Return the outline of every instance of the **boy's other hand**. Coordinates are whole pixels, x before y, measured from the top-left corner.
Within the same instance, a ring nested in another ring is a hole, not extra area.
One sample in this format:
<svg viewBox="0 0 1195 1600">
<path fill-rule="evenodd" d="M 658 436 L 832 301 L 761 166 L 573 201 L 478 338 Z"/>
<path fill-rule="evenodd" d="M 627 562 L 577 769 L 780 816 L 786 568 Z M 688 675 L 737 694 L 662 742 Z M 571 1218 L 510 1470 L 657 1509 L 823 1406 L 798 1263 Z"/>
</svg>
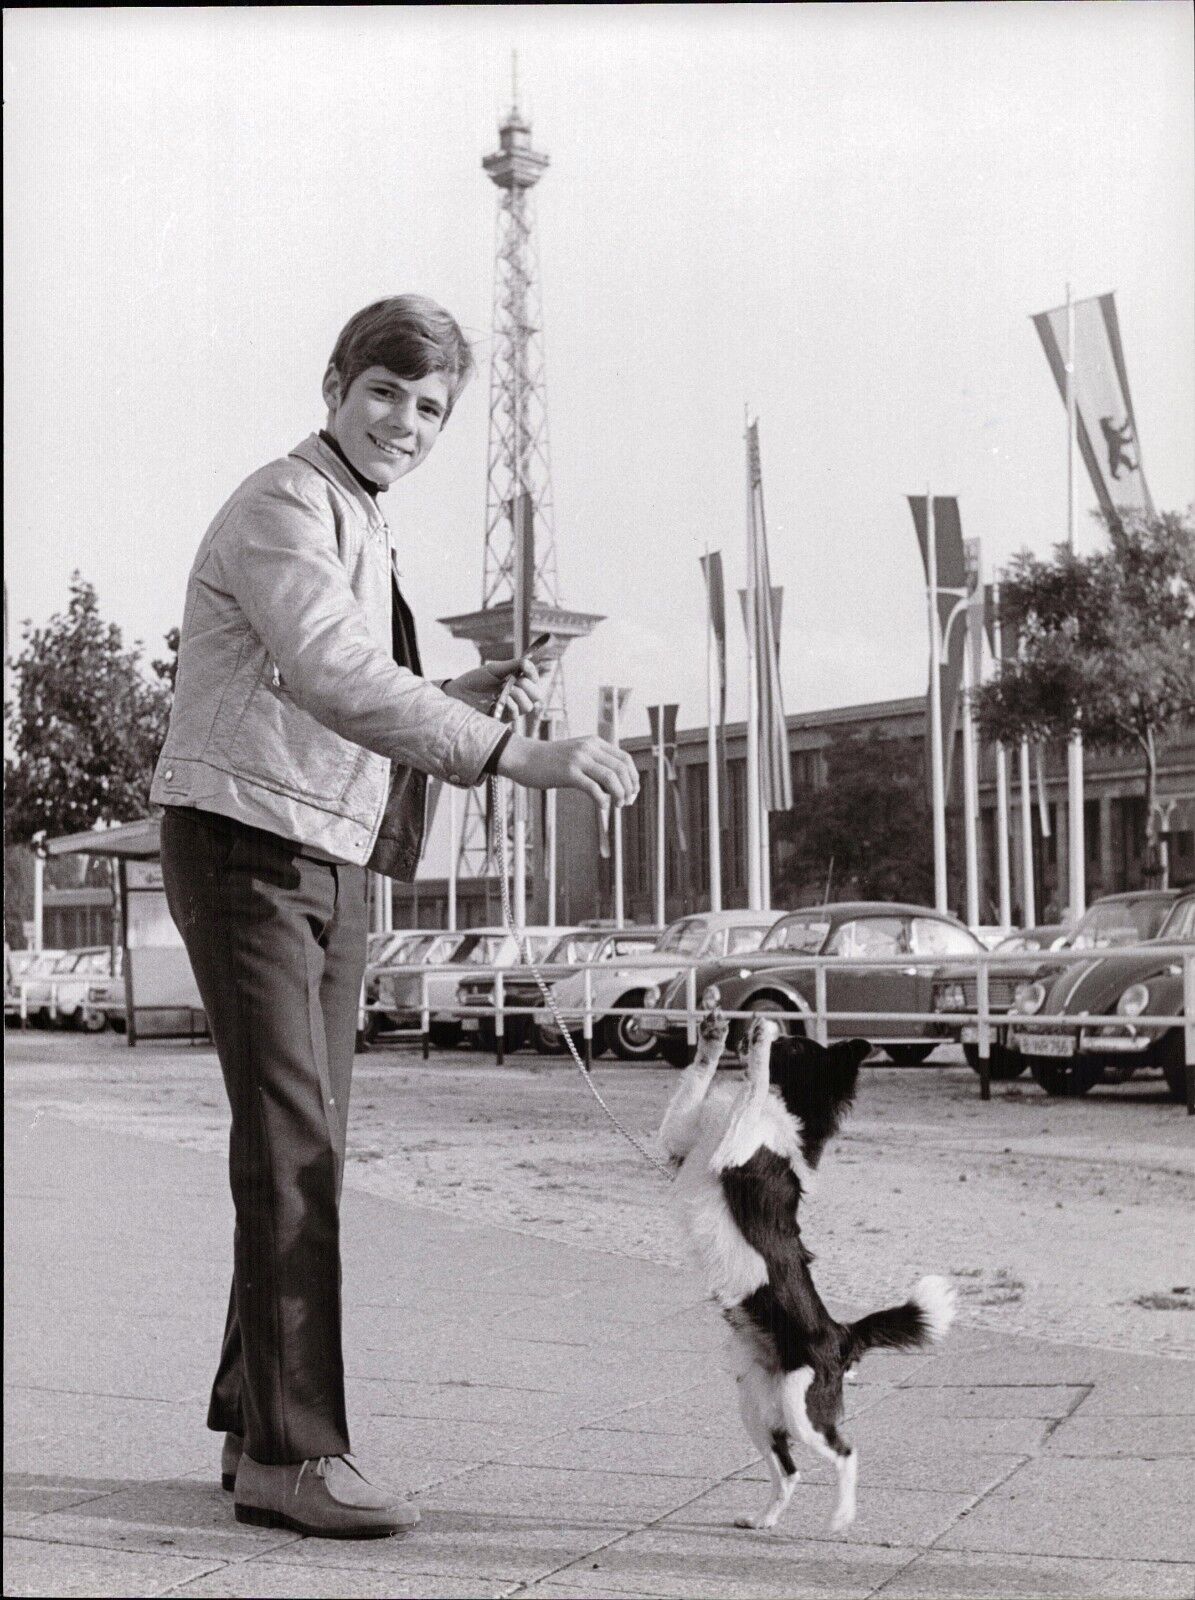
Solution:
<svg viewBox="0 0 1195 1600">
<path fill-rule="evenodd" d="M 498 697 L 507 678 L 515 675 L 506 703 L 520 715 L 534 711 L 544 703 L 544 688 L 535 661 L 529 655 L 524 657 L 493 661 L 455 677 L 443 686 L 443 692 L 487 714 L 492 714 Z"/>
<path fill-rule="evenodd" d="M 527 787 L 541 789 L 568 787 L 579 789 L 600 803 L 608 799 L 620 806 L 633 804 L 639 793 L 639 776 L 633 761 L 625 751 L 595 735 L 552 741 L 529 739 L 516 733 L 510 738 L 498 759 L 497 773 Z"/>
</svg>

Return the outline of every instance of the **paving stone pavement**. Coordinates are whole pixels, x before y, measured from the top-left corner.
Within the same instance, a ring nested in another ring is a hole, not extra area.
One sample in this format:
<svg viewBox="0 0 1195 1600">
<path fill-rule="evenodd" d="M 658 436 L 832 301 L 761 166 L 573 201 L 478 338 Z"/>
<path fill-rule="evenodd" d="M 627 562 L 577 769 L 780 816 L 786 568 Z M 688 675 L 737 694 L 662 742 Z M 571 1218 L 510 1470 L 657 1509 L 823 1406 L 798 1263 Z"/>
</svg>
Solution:
<svg viewBox="0 0 1195 1600">
<path fill-rule="evenodd" d="M 209 1155 L 17 1110 L 6 1117 L 4 1594 L 14 1595 L 347 1596 L 822 1597 L 1195 1597 L 1195 1364 L 1056 1344 L 960 1326 L 938 1355 L 875 1354 L 848 1393 L 849 1433 L 860 1449 L 859 1519 L 844 1537 L 825 1532 L 833 1493 L 824 1463 L 809 1463 L 785 1521 L 771 1535 L 736 1531 L 732 1520 L 766 1498 L 766 1473 L 740 1428 L 714 1317 L 684 1273 L 600 1251 L 579 1249 L 349 1191 L 344 1206 L 346 1350 L 356 1452 L 421 1504 L 423 1523 L 407 1538 L 354 1544 L 239 1526 L 217 1481 L 218 1441 L 202 1425 L 227 1292 L 232 1222 L 224 1162 Z"/>
</svg>

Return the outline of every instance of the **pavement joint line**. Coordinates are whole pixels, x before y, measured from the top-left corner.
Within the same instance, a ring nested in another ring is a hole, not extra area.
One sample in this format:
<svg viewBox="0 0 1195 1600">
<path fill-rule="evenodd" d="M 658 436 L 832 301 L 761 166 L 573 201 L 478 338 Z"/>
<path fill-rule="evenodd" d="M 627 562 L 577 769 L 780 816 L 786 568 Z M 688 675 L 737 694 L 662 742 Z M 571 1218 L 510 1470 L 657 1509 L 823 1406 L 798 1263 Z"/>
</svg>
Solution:
<svg viewBox="0 0 1195 1600">
<path fill-rule="evenodd" d="M 1083 1392 L 1079 1394 L 1063 1417 L 1052 1419 L 1047 1419 L 1047 1425 L 1041 1444 L 1045 1445 L 1063 1423 L 1075 1415 L 1084 1402 L 1089 1398 L 1095 1387 L 1095 1383 L 1088 1383 L 1081 1386 Z M 1034 1454 L 1041 1455 L 1041 1446 Z"/>
<path fill-rule="evenodd" d="M 17 1390 L 34 1393 L 47 1393 L 85 1398 L 101 1398 L 170 1406 L 191 1406 L 195 1397 L 189 1396 L 173 1399 L 152 1396 L 123 1394 L 99 1389 L 76 1389 L 40 1384 L 31 1384 L 11 1381 L 4 1384 L 5 1390 Z"/>
</svg>

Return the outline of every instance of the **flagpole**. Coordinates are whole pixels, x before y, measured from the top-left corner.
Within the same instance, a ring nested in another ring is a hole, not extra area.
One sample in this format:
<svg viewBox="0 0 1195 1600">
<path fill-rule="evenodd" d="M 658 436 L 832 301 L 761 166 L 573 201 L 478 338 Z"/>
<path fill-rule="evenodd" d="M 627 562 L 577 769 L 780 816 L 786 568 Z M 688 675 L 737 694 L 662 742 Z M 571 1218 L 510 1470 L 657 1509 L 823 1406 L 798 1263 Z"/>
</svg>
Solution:
<svg viewBox="0 0 1195 1600">
<path fill-rule="evenodd" d="M 614 917 L 616 929 L 624 926 L 623 853 L 623 821 L 622 808 L 612 804 L 614 901 Z M 612 705 L 611 742 L 617 748 L 620 744 L 620 708 L 621 688 L 616 684 L 611 687 Z"/>
<path fill-rule="evenodd" d="M 1035 880 L 1032 840 L 1032 804 L 1029 741 L 1023 736 L 1020 742 L 1020 784 L 1022 869 L 1023 889 L 1022 926 L 1030 928 L 1036 925 L 1036 913 Z"/>
<path fill-rule="evenodd" d="M 1075 730 L 1068 741 L 1068 851 L 1070 920 L 1076 921 L 1085 911 L 1085 863 L 1083 745 L 1081 732 Z M 1071 555 L 1075 555 L 1076 505 L 1076 460 L 1075 327 L 1074 304 L 1069 281 L 1066 296 L 1067 323 L 1066 396 L 1067 424 L 1067 475 L 1068 543 Z"/>
<path fill-rule="evenodd" d="M 557 921 L 557 790 L 550 789 L 546 792 L 544 809 L 545 847 L 547 858 L 547 922 L 549 927 L 556 928 Z M 555 729 L 550 719 L 547 726 L 548 739 L 554 738 Z"/>
<path fill-rule="evenodd" d="M 974 929 L 979 923 L 977 824 L 978 794 L 974 732 L 971 705 L 973 666 L 970 639 L 964 639 L 964 671 L 962 717 L 965 816 L 964 823 L 967 924 Z"/>
<path fill-rule="evenodd" d="M 665 760 L 664 737 L 664 708 L 661 703 L 658 708 L 658 745 L 656 753 L 657 801 L 657 862 L 656 885 L 656 924 L 663 927 L 666 921 L 665 868 Z"/>
<path fill-rule="evenodd" d="M 455 931 L 457 926 L 457 880 L 459 841 L 458 837 L 457 792 L 455 785 L 448 784 L 449 816 L 449 863 L 447 917 L 449 930 Z"/>
<path fill-rule="evenodd" d="M 747 870 L 748 909 L 762 910 L 760 836 L 759 710 L 758 664 L 756 642 L 755 592 L 758 581 L 756 569 L 754 531 L 754 503 L 749 442 L 747 446 L 747 588 L 748 602 L 746 610 L 748 669 L 748 706 L 746 736 Z"/>
<path fill-rule="evenodd" d="M 1002 742 L 996 744 L 997 854 L 997 866 L 1000 928 L 1006 933 L 1011 926 L 1011 892 L 1009 850 L 1009 782 L 1007 752 Z M 999 616 L 999 581 L 992 586 L 992 637 L 995 661 L 1003 662 L 1002 634 Z"/>
<path fill-rule="evenodd" d="M 707 591 L 707 729 L 710 910 L 714 912 L 722 911 L 719 793 L 715 725 L 715 686 L 714 655 L 715 647 L 711 598 L 710 552 L 707 540 L 705 550 L 705 571 Z"/>
<path fill-rule="evenodd" d="M 938 588 L 935 515 L 931 490 L 926 487 L 928 594 L 931 666 L 930 671 L 931 772 L 932 788 L 935 905 L 938 911 L 947 911 L 945 803 L 941 690 L 941 641 L 937 599 Z"/>
</svg>

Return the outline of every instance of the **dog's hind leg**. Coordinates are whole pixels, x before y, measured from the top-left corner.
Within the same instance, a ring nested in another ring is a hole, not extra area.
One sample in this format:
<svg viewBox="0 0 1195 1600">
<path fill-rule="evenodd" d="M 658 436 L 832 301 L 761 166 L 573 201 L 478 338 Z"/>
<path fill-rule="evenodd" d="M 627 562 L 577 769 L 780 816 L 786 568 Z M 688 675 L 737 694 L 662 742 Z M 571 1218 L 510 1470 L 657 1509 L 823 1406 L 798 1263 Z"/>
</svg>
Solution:
<svg viewBox="0 0 1195 1600">
<path fill-rule="evenodd" d="M 810 1415 L 810 1391 L 815 1376 L 812 1367 L 803 1367 L 787 1375 L 783 1388 L 782 1405 L 786 1428 L 808 1448 L 833 1464 L 837 1478 L 838 1498 L 829 1526 L 831 1532 L 843 1532 L 855 1519 L 858 1452 L 843 1439 L 834 1422 L 820 1416 L 826 1397 L 824 1382 L 815 1409 L 820 1413 L 817 1420 Z M 840 1384 L 831 1398 L 836 1415 L 840 1392 Z"/>
<path fill-rule="evenodd" d="M 770 1426 L 776 1407 L 761 1390 L 775 1381 L 756 1373 L 747 1373 L 738 1380 L 740 1414 L 749 1436 L 768 1466 L 772 1487 L 771 1497 L 763 1512 L 755 1516 L 742 1515 L 734 1520 L 736 1528 L 771 1529 L 787 1508 L 800 1475 L 791 1456 L 789 1438 L 782 1428 Z"/>
</svg>

